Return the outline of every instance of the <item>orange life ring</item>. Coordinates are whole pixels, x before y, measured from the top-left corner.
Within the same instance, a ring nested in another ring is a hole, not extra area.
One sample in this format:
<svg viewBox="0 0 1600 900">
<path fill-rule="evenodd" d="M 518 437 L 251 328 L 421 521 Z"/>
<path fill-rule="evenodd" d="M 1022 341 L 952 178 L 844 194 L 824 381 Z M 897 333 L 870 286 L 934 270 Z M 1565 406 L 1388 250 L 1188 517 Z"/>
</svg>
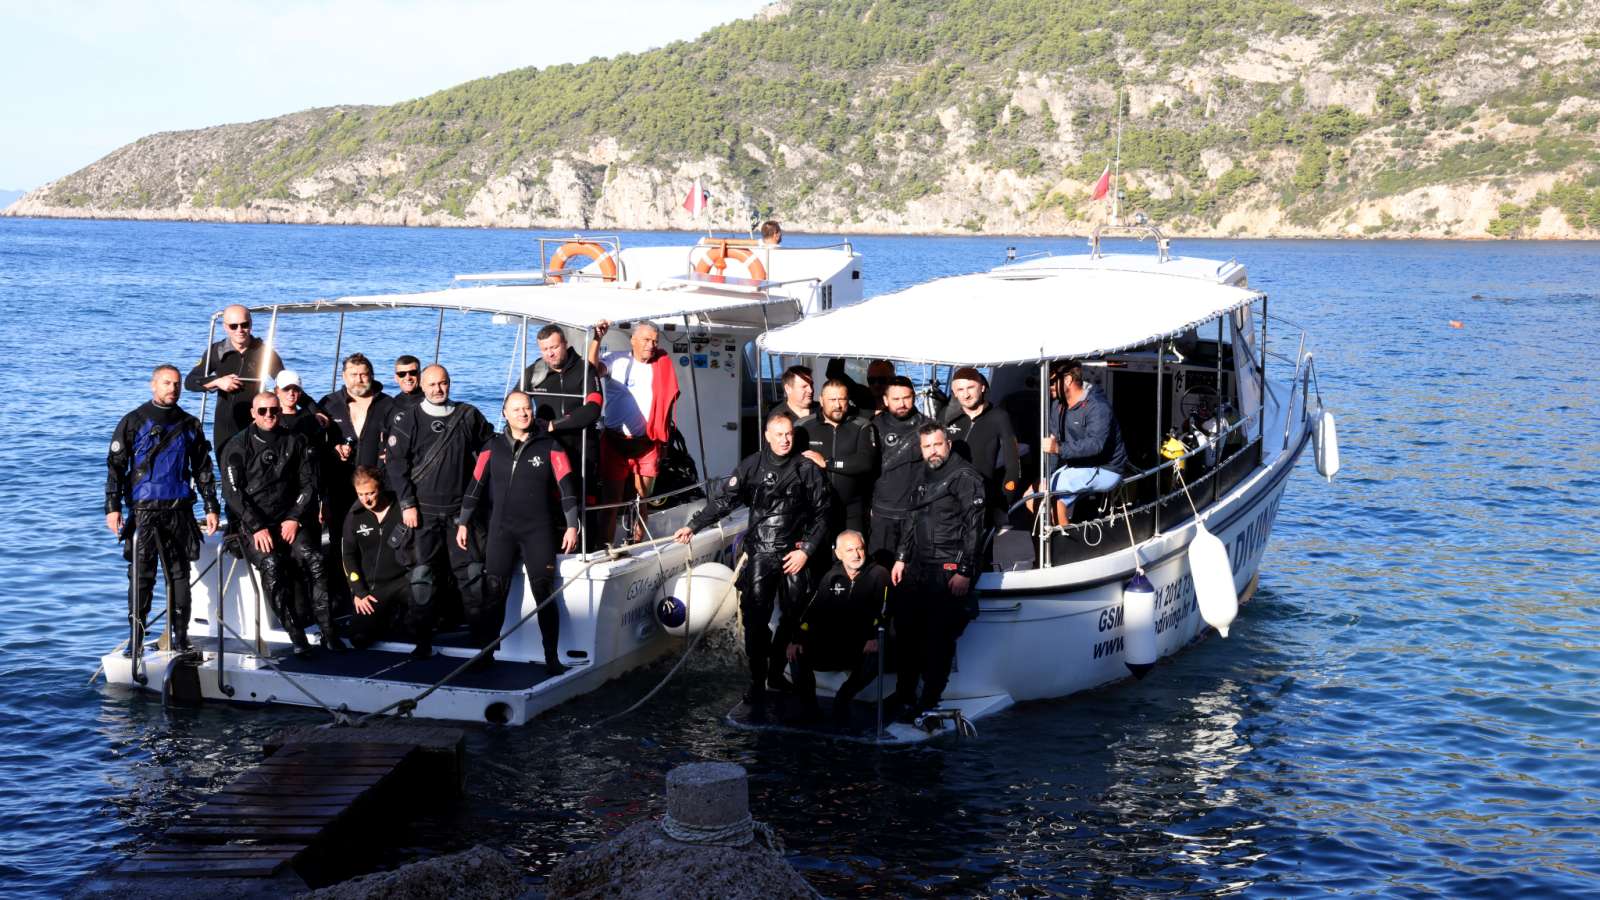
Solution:
<svg viewBox="0 0 1600 900">
<path fill-rule="evenodd" d="M 751 280 L 766 281 L 767 274 L 763 264 L 750 249 L 721 243 L 711 247 L 708 252 L 695 266 L 695 271 L 699 274 L 710 274 L 714 266 L 717 276 L 725 275 L 725 269 L 730 259 L 745 264 Z"/>
<path fill-rule="evenodd" d="M 616 281 L 619 273 L 615 258 L 599 244 L 591 241 L 569 241 L 561 245 L 549 261 L 548 270 L 552 273 L 563 271 L 567 261 L 574 257 L 587 257 L 593 259 L 598 266 L 605 281 Z M 563 277 L 559 274 L 546 274 L 547 282 L 560 283 Z"/>
</svg>

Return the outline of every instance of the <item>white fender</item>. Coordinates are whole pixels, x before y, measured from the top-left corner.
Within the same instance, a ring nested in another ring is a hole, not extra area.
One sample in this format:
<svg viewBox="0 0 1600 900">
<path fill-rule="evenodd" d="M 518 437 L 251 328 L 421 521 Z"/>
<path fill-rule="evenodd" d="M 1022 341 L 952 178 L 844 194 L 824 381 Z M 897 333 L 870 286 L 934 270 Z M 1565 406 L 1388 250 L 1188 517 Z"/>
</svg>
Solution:
<svg viewBox="0 0 1600 900">
<path fill-rule="evenodd" d="M 705 630 L 712 622 L 725 597 L 733 590 L 733 573 L 727 566 L 712 562 L 693 565 L 692 571 L 679 575 L 670 583 L 666 594 L 657 605 L 656 612 L 657 618 L 665 631 L 675 636 L 691 637 Z"/>
<path fill-rule="evenodd" d="M 1155 593 L 1151 582 L 1142 574 L 1137 574 L 1124 585 L 1122 598 L 1123 612 L 1124 661 L 1128 669 L 1138 678 L 1144 677 L 1156 662 L 1158 653 L 1154 624 L 1155 614 Z"/>
<path fill-rule="evenodd" d="M 1314 428 L 1315 459 L 1317 471 L 1329 482 L 1340 469 L 1340 460 L 1336 428 L 1333 414 L 1325 409 L 1321 409 Z"/>
<path fill-rule="evenodd" d="M 1210 533 L 1202 523 L 1197 522 L 1195 535 L 1188 548 L 1188 555 L 1199 611 L 1205 622 L 1216 629 L 1225 639 L 1238 611 L 1238 600 L 1227 551 L 1220 539 Z"/>
</svg>

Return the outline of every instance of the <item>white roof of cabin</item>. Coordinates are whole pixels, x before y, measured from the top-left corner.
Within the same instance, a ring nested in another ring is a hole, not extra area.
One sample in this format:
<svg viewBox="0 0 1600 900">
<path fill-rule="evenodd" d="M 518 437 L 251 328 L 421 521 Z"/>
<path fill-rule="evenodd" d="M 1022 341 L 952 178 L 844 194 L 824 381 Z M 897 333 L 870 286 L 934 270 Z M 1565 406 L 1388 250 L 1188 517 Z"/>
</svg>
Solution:
<svg viewBox="0 0 1600 900">
<path fill-rule="evenodd" d="M 787 355 L 822 355 L 959 365 L 990 365 L 1098 355 L 1120 351 L 1180 334 L 1265 296 L 1244 286 L 1245 270 L 1236 263 L 1177 257 L 1159 263 L 1153 255 L 1110 255 L 1049 257 L 1002 267 L 989 272 L 943 278 L 790 324 L 765 334 L 760 341 L 766 352 Z"/>
</svg>

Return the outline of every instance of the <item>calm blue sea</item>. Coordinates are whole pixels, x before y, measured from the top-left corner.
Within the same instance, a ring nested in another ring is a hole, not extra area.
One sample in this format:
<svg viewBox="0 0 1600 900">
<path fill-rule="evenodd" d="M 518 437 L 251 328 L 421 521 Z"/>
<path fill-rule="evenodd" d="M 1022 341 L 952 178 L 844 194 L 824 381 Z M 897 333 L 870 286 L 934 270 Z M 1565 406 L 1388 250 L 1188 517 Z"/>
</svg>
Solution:
<svg viewBox="0 0 1600 900">
<path fill-rule="evenodd" d="M 1285 497 L 1256 597 L 1228 640 L 1207 640 L 1135 685 L 1017 709 L 983 723 L 977 740 L 892 752 L 729 730 L 719 721 L 743 687 L 734 658 L 708 654 L 650 708 L 593 736 L 577 726 L 628 705 L 657 682 L 663 668 L 637 673 L 524 729 L 473 731 L 466 800 L 454 814 L 418 820 L 394 844 L 394 862 L 486 842 L 516 855 L 535 882 L 562 856 L 661 810 L 664 772 L 685 760 L 731 759 L 751 768 L 755 814 L 783 834 L 791 860 L 829 896 L 1170 896 L 1209 895 L 1592 896 L 1600 886 L 1600 581 L 1595 547 L 1600 501 L 1600 244 L 1176 241 L 1177 253 L 1242 260 L 1276 312 L 1309 329 L 1327 402 L 1339 416 L 1345 471 L 1329 486 L 1305 462 Z M 312 711 L 211 708 L 181 712 L 89 682 L 98 657 L 125 636 L 122 560 L 101 519 L 104 445 L 119 415 L 143 400 L 153 363 L 193 364 L 205 339 L 206 316 L 223 305 L 446 286 L 451 273 L 529 266 L 531 232 L 0 220 L 0 652 L 0 891 L 10 896 L 58 896 L 84 873 L 150 841 L 169 820 L 257 759 L 261 740 L 284 725 L 319 721 Z M 1080 252 L 1079 239 L 859 238 L 869 294 L 1001 263 L 1005 250 Z M 443 356 L 478 364 L 457 376 L 457 392 L 492 409 L 508 363 L 512 329 L 451 320 Z M 332 378 L 331 334 L 284 320 L 285 355 L 319 395 Z M 344 342 L 388 364 L 400 349 L 429 350 L 431 320 L 408 333 L 381 335 L 353 322 Z M 628 234 L 628 243 L 681 242 L 682 235 Z"/>
</svg>

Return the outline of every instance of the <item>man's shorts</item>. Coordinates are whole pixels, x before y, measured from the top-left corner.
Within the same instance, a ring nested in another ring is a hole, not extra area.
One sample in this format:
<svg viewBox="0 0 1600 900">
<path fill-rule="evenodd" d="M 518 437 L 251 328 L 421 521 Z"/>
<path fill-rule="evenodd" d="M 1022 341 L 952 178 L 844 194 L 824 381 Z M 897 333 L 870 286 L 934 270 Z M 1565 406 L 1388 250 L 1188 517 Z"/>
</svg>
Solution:
<svg viewBox="0 0 1600 900">
<path fill-rule="evenodd" d="M 601 450 L 601 476 L 604 481 L 622 481 L 636 475 L 646 478 L 655 478 L 659 473 L 661 444 L 648 438 L 630 438 L 608 429 L 603 435 Z"/>
</svg>

